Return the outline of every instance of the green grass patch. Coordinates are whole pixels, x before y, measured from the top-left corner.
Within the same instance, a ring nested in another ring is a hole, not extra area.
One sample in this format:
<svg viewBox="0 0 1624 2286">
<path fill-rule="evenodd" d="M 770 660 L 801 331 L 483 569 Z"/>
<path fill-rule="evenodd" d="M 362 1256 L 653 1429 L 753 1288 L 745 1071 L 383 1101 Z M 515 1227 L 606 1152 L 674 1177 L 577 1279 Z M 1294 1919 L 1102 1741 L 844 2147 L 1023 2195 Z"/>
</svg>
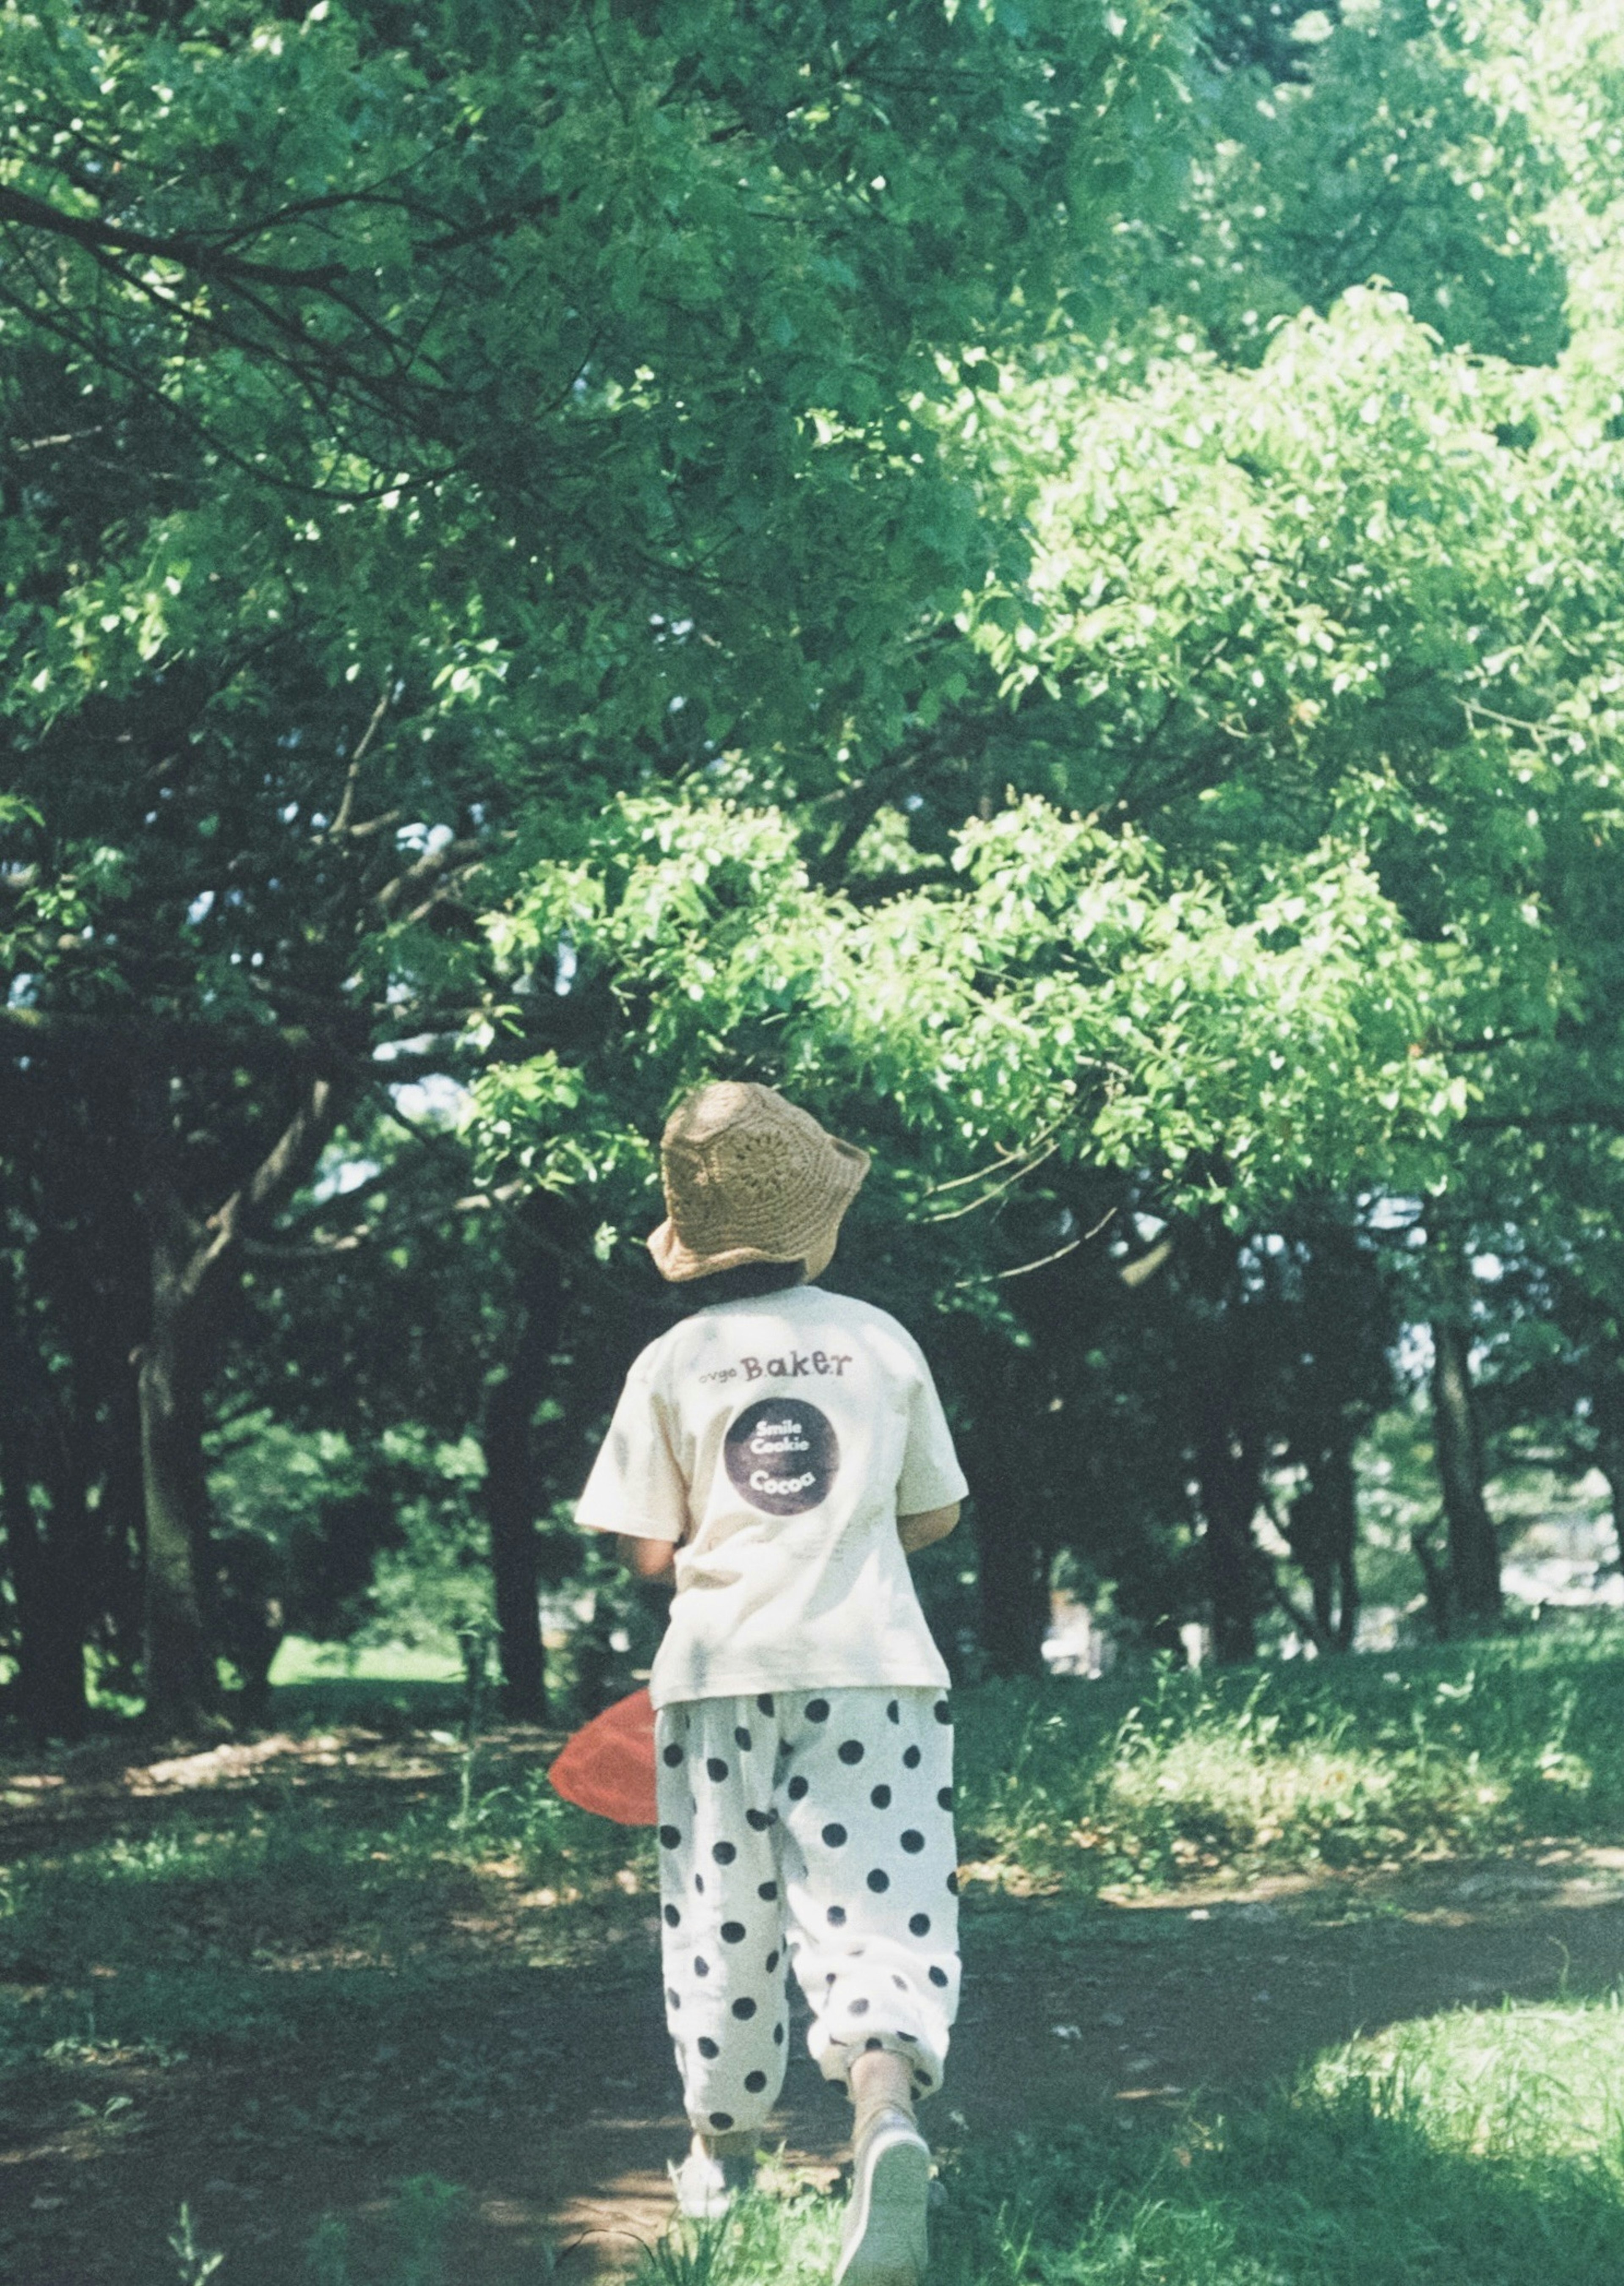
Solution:
<svg viewBox="0 0 1624 2286">
<path fill-rule="evenodd" d="M 933 2221 L 932 2286 L 1522 2286 L 1548 2276 L 1571 2286 L 1614 2286 L 1624 2272 L 1624 2022 L 1615 2004 L 1575 2005 L 1448 2015 L 1329 2053 L 1294 2086 L 1261 2103 L 1218 2112 L 1198 2107 L 1153 2121 L 1096 2113 L 1062 2133 L 1025 2137 L 947 2155 L 941 2169 L 948 2203 Z M 757 2195 L 720 2225 L 676 2225 L 638 2266 L 635 2286 L 813 2286 L 828 2277 L 840 2223 L 833 2201 L 806 2195 L 784 2202 Z"/>
<path fill-rule="evenodd" d="M 340 1679 L 373 1683 L 462 1683 L 464 1666 L 455 1652 L 402 1644 L 359 1645 L 319 1643 L 292 1635 L 282 1639 L 268 1678 L 272 1688 Z"/>
<path fill-rule="evenodd" d="M 593 1961 L 643 1926 L 655 1909 L 652 1836 L 612 1826 L 559 1800 L 538 1768 L 462 1793 L 461 1755 L 451 1754 L 415 1802 L 395 1804 L 346 1776 L 319 1794 L 307 1769 L 296 1779 L 274 1763 L 248 1793 L 178 1800 L 150 1829 L 53 1848 L 0 1870 L 0 2069 L 138 2052 L 153 2060 L 208 2049 L 273 2049 L 346 2012 L 369 2023 L 408 2011 L 423 1980 L 489 1970 L 493 1957 L 459 1939 L 461 1919 L 496 1922 L 504 1967 L 565 1967 Z"/>
<path fill-rule="evenodd" d="M 1155 1887 L 1323 1868 L 1399 1865 L 1424 1853 L 1480 1854 L 1535 1835 L 1615 1841 L 1624 1831 L 1624 1636 L 1615 1628 L 1590 1636 L 1533 1636 L 1431 1651 L 1194 1675 L 1170 1667 L 1099 1683 L 997 1683 L 958 1694 L 958 1812 L 962 1854 L 1002 1886 L 1095 1892 L 1109 1884 Z"/>
</svg>

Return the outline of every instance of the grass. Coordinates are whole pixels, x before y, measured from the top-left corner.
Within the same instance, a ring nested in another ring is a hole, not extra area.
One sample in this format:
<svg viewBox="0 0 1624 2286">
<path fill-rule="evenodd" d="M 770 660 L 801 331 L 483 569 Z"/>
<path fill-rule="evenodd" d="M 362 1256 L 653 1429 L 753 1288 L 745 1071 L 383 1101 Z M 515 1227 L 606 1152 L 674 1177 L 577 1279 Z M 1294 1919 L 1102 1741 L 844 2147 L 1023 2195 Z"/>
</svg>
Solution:
<svg viewBox="0 0 1624 2286">
<path fill-rule="evenodd" d="M 1080 2119 L 1069 2132 L 951 2154 L 941 2169 L 947 2202 L 933 2223 L 932 2286 L 1523 2286 L 1547 2275 L 1571 2286 L 1615 2286 L 1624 2269 L 1624 2024 L 1616 2004 L 1576 2004 L 1444 2017 L 1334 2051 L 1266 2101 L 1226 2111 L 1197 2106 L 1147 2125 L 1106 2115 Z M 676 2227 L 640 2263 L 634 2286 L 823 2286 L 839 2231 L 833 2203 L 805 2195 L 784 2202 L 758 2196 L 721 2225 Z"/>
<path fill-rule="evenodd" d="M 534 2072 L 485 2039 L 493 1970 L 538 1967 L 602 1989 L 648 1977 L 655 1884 L 651 1837 L 596 1821 L 554 1797 L 537 1747 L 505 1734 L 470 1746 L 452 1684 L 427 1675 L 326 1675 L 309 1661 L 300 1681 L 278 1691 L 273 1722 L 295 1739 L 238 1784 L 97 1802 L 52 1822 L 76 1766 L 60 1759 L 61 1794 L 39 1785 L 40 1760 L 12 1758 L 0 1793 L 30 1822 L 0 1878 L 0 2103 L 40 2088 L 84 2144 L 111 2154 L 138 2127 L 144 2090 L 222 2060 L 282 2078 L 274 2112 L 288 2149 L 378 2145 L 390 2117 L 388 2084 L 300 2087 L 301 2055 L 412 2052 L 420 2108 L 448 2132 L 532 2102 Z M 1569 2001 L 1429 2017 L 1322 2055 L 1264 2101 L 1083 2113 L 1064 2132 L 944 2152 L 933 2286 L 1520 2286 L 1549 2274 L 1573 2286 L 1624 2279 L 1624 2022 L 1615 2004 Z M 1084 1932 L 1100 1894 L 1478 1856 L 1541 1841 L 1624 1842 L 1624 1635 L 1615 1629 L 1209 1675 L 1160 1669 L 1092 1683 L 989 1684 L 958 1697 L 958 1809 L 971 1954 L 1039 1939 L 1029 1894 L 1070 1898 Z M 673 2230 L 647 2252 L 637 2286 L 808 2286 L 828 2276 L 839 2217 L 830 2200 L 804 2192 L 753 2200 L 723 2227 Z M 464 2219 L 454 2188 L 402 2167 L 386 2216 L 358 2251 L 335 2216 L 311 2241 L 303 2273 L 316 2286 L 441 2286 Z M 231 2286 L 234 2266 L 189 2211 L 154 2256 L 149 2286 Z M 409 2047 L 430 1994 L 440 2022 L 453 1994 L 466 2045 Z"/>
<path fill-rule="evenodd" d="M 1398 1866 L 1431 1855 L 1479 1855 L 1534 1837 L 1618 1841 L 1624 1833 L 1624 1635 L 1613 1628 L 1201 1675 L 1171 1668 L 1081 1687 L 1065 1679 L 959 1694 L 959 1846 L 980 1880 L 1018 1891 L 1159 1888 L 1311 1870 Z"/>
<path fill-rule="evenodd" d="M 414 1742 L 404 1775 L 369 1789 L 351 1773 L 329 1792 L 322 1785 L 327 1738 L 311 1740 L 316 1758 L 283 1775 L 279 1763 L 248 1793 L 184 1798 L 144 1832 L 121 1832 L 25 1857 L 0 1871 L 0 2072 L 43 2056 L 137 2049 L 154 2060 L 201 2048 L 263 2049 L 289 2043 L 335 2015 L 371 2021 L 411 2012 L 415 1987 L 485 1958 L 456 1937 L 459 1921 L 493 1922 L 509 1959 L 530 1967 L 564 1967 L 602 1956 L 643 1927 L 653 1908 L 652 1837 L 611 1826 L 558 1800 L 534 1765 L 508 1775 L 493 1760 L 485 1783 L 462 1799 L 463 1748 L 449 1731 Z"/>
<path fill-rule="evenodd" d="M 290 1635 L 280 1643 L 269 1678 L 274 1690 L 337 1679 L 372 1683 L 461 1683 L 464 1671 L 461 1659 L 453 1652 L 399 1644 L 354 1646 L 342 1644 L 326 1644 Z"/>
</svg>

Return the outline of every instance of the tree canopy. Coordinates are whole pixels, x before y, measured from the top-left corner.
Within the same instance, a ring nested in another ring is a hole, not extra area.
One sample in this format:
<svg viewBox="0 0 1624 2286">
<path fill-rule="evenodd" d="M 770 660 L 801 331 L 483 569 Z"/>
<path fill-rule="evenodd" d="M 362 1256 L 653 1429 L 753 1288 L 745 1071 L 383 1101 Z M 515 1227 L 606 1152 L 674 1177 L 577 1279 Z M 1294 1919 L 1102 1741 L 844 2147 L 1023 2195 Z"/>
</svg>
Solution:
<svg viewBox="0 0 1624 2286">
<path fill-rule="evenodd" d="M 81 1718 L 87 1640 L 163 1714 L 195 1709 L 296 1610 L 356 1615 L 414 1503 L 489 1530 L 514 1703 L 539 1706 L 536 1588 L 580 1558 L 556 1524 L 619 1370 L 658 1311 L 639 1235 L 656 1216 L 652 1137 L 674 1092 L 721 1072 L 775 1080 L 878 1154 L 856 1220 L 863 1288 L 934 1321 L 977 1491 L 984 1627 L 997 1659 L 1025 1659 L 1058 1549 L 1155 1630 L 1204 1610 L 1238 1655 L 1282 1581 L 1253 1538 L 1272 1493 L 1327 1645 L 1351 1628 L 1352 1446 L 1391 1391 L 1398 1320 L 1433 1328 L 1447 1539 L 1434 1616 L 1494 1616 L 1474 1372 L 1624 1479 L 1620 794 L 1620 36 L 1599 2 L 1363 0 L 1288 20 L 1229 5 L 669 0 L 275 8 L 202 4 L 0 13 L 0 640 L 6 655 L 0 898 L 4 1541 L 24 1701 L 58 1728 Z M 1158 1411 L 1181 1424 L 1140 1495 L 1034 1457 L 1034 1515 L 1010 1517 L 999 1443 L 1012 1404 L 1142 1463 Z M 248 1556 L 285 1438 L 326 1439 L 329 1483 L 286 1544 Z M 1491 1294 L 1472 1262 L 1527 1264 Z"/>
</svg>

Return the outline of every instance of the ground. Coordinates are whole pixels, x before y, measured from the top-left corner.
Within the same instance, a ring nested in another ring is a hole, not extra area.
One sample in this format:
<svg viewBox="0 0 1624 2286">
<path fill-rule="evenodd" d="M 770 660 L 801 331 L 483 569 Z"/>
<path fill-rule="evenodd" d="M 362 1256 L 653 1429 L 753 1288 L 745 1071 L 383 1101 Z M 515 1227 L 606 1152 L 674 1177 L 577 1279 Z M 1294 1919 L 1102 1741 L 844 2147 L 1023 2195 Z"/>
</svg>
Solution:
<svg viewBox="0 0 1624 2286">
<path fill-rule="evenodd" d="M 677 2085 L 660 2015 L 655 1921 L 645 1873 L 622 1866 L 559 1958 L 536 1935 L 561 1919 L 560 1899 L 511 1858 L 438 1867 L 405 1899 L 381 1886 L 359 1909 L 316 1847 L 235 1880 L 222 1837 L 263 1834 L 269 1813 L 310 1835 L 392 1831 L 456 1787 L 461 1747 L 448 1731 L 382 1735 L 355 1725 L 145 1762 L 106 1743 L 4 1767 L 0 1849 L 21 1903 L 0 1926 L 0 1990 L 12 2002 L 13 2068 L 0 2087 L 0 2277 L 19 2286 L 156 2286 L 207 2274 L 168 2246 L 185 2202 L 197 2249 L 221 2251 L 220 2286 L 289 2286 L 323 2218 L 344 2218 L 362 2274 L 386 2263 L 405 2180 L 430 2175 L 466 2194 L 449 2241 L 455 2286 L 622 2275 L 669 2219 L 665 2164 L 683 2143 Z M 1214 2101 L 1257 2093 L 1355 2035 L 1460 2007 L 1607 1992 L 1624 1961 L 1624 1849 L 1531 1839 L 1476 1862 L 1455 1855 L 1389 1873 L 1336 1874 L 1087 1900 L 966 1891 L 966 1992 L 945 2093 L 926 2115 L 941 2151 L 999 2143 L 1083 2117 L 1164 2124 Z M 845 2104 L 800 2054 L 771 2133 L 784 2147 L 774 2181 L 834 2184 L 844 2156 Z M 27 1881 L 93 1859 L 119 1922 L 83 1920 L 70 1883 L 41 1919 Z M 132 2032 L 126 1995 L 158 1968 L 179 1980 L 174 2040 Z M 557 1740 L 508 1731 L 482 1748 L 481 1785 L 539 1773 Z M 262 2038 L 229 2021 L 234 1993 L 272 1996 Z M 28 2039 L 49 2010 L 55 2039 Z"/>
</svg>

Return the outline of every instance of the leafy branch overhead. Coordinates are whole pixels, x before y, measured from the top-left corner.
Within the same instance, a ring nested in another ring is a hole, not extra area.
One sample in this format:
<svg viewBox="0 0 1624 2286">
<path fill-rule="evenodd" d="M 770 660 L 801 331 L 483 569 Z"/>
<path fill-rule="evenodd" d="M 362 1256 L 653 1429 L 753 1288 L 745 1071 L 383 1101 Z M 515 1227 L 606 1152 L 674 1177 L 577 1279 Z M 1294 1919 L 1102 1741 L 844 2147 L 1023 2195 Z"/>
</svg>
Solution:
<svg viewBox="0 0 1624 2286">
<path fill-rule="evenodd" d="M 1623 582 L 1624 75 L 1611 0 L 1356 0 L 1297 15 L 1154 0 L 356 0 L 89 9 L 53 1 L 0 12 L 0 1649 L 27 1641 L 30 1702 L 82 1721 L 87 1640 L 179 1719 L 211 1694 L 219 1645 L 263 1683 L 268 1609 L 354 1614 L 400 1510 L 413 1549 L 490 1541 L 514 1705 L 540 1707 L 539 1564 L 568 1573 L 574 1543 L 551 1524 L 649 1312 L 654 1135 L 677 1088 L 722 1071 L 780 1080 L 876 1153 L 847 1257 L 863 1289 L 937 1320 L 982 1510 L 988 1657 L 1029 1664 L 1052 1556 L 1076 1547 L 1147 1629 L 1221 1606 L 1224 1655 L 1245 1656 L 1293 1552 L 1324 1644 L 1352 1639 L 1355 1443 L 1392 1394 L 1402 1324 L 1430 1326 L 1447 1535 L 1475 1543 L 1479 1618 L 1498 1608 L 1471 1373 L 1533 1391 L 1573 1454 L 1624 1477 Z M 221 1533 L 207 1438 L 339 1439 L 354 1459 L 326 1525 Z M 465 1498 L 389 1475 L 383 1435 L 406 1420 L 414 1450 L 484 1453 Z"/>
</svg>

